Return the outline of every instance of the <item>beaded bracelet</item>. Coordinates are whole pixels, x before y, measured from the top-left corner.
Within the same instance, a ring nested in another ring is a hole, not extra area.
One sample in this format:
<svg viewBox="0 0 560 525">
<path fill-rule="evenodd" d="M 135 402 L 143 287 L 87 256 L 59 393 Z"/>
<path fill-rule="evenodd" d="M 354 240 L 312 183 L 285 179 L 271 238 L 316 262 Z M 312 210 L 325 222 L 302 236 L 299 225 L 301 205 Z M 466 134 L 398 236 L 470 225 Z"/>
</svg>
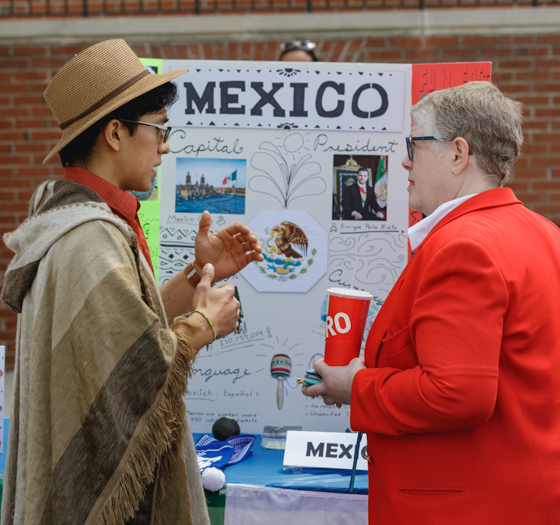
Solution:
<svg viewBox="0 0 560 525">
<path fill-rule="evenodd" d="M 207 348 L 208 350 L 208 346 L 213 343 L 216 339 L 216 333 L 213 325 L 209 318 L 202 312 L 198 310 L 196 310 L 191 312 L 191 315 L 195 313 L 197 313 L 204 317 L 205 319 L 208 323 L 212 330 L 213 335 L 213 339 L 209 344 L 208 342 Z"/>
</svg>

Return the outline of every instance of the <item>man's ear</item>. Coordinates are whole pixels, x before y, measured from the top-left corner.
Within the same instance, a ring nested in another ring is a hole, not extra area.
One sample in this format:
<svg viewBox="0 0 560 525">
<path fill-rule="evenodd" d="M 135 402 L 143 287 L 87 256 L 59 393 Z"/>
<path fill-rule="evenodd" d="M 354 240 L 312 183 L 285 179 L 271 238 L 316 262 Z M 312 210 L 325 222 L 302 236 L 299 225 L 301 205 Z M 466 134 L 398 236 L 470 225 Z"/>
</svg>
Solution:
<svg viewBox="0 0 560 525">
<path fill-rule="evenodd" d="M 121 143 L 123 136 L 125 132 L 122 123 L 115 119 L 111 119 L 105 126 L 101 134 L 103 139 L 107 146 L 112 150 L 116 152 L 120 151 Z"/>
</svg>

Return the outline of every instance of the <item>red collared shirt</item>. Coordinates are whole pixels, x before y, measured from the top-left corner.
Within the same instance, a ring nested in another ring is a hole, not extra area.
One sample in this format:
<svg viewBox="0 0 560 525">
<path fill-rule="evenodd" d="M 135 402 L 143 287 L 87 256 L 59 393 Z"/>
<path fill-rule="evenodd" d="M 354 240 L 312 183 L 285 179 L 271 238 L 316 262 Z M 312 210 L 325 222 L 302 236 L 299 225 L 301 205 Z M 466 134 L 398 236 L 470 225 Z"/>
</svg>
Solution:
<svg viewBox="0 0 560 525">
<path fill-rule="evenodd" d="M 146 258 L 153 272 L 153 267 L 146 238 L 142 229 L 137 213 L 140 206 L 139 200 L 131 194 L 118 188 L 112 184 L 98 176 L 84 169 L 77 167 L 65 167 L 64 179 L 72 181 L 86 186 L 96 192 L 106 203 L 111 209 L 114 214 L 126 221 L 133 230 L 137 236 L 138 242 L 138 246 Z"/>
</svg>

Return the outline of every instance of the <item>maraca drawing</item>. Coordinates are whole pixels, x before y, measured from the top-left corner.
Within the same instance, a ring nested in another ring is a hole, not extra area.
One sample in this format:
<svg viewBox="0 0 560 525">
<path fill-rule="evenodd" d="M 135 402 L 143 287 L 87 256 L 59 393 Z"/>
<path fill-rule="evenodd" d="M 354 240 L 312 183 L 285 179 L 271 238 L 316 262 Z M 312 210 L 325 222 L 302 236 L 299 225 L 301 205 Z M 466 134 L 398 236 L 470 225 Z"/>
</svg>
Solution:
<svg viewBox="0 0 560 525">
<path fill-rule="evenodd" d="M 278 380 L 277 399 L 277 405 L 279 410 L 281 410 L 283 405 L 284 391 L 284 383 L 283 385 L 284 379 L 290 376 L 292 365 L 290 357 L 284 354 L 277 354 L 273 356 L 271 363 L 271 376 Z"/>
</svg>

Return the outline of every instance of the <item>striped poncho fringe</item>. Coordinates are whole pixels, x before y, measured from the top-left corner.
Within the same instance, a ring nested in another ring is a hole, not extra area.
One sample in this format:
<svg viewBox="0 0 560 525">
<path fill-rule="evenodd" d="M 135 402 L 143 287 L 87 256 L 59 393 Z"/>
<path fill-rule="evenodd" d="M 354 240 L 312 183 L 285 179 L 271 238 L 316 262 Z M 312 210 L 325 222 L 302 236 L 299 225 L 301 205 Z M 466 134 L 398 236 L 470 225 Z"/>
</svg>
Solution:
<svg viewBox="0 0 560 525">
<path fill-rule="evenodd" d="M 186 412 L 184 397 L 188 392 L 186 380 L 192 376 L 192 365 L 197 355 L 190 340 L 180 332 L 176 332 L 178 343 L 175 357 L 166 384 L 155 409 L 127 463 L 122 469 L 116 488 L 106 502 L 95 525 L 112 525 L 124 523 L 139 509 L 132 502 L 137 502 L 145 495 L 146 485 L 153 482 L 156 463 L 160 460 L 160 469 L 158 473 L 158 483 L 154 500 L 154 525 L 162 525 L 160 514 L 157 510 L 166 496 L 165 486 L 173 474 L 177 460 L 183 460 L 179 450 L 184 443 Z M 200 329 L 200 324 L 191 322 L 184 318 L 177 318 L 171 326 L 173 330 L 180 324 L 184 324 Z"/>
</svg>

